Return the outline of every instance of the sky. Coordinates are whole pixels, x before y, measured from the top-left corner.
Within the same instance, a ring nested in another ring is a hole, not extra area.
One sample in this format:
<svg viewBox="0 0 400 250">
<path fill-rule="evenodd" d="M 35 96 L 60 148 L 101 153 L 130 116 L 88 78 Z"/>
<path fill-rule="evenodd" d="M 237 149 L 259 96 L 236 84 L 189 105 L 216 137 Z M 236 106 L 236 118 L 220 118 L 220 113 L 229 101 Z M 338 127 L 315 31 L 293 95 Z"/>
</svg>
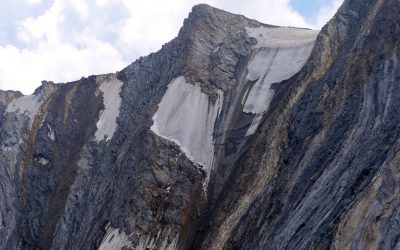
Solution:
<svg viewBox="0 0 400 250">
<path fill-rule="evenodd" d="M 115 72 L 122 69 L 138 58 L 160 49 L 162 45 L 176 37 L 183 21 L 188 15 L 193 5 L 203 3 L 237 14 L 241 14 L 264 23 L 285 26 L 305 27 L 319 30 L 334 14 L 341 5 L 343 0 L 183 0 L 17 0 L 0 0 L 0 90 L 18 90 L 26 94 L 30 94 L 40 85 L 42 80 L 58 82 L 65 82 L 77 80 L 85 76 Z"/>
</svg>

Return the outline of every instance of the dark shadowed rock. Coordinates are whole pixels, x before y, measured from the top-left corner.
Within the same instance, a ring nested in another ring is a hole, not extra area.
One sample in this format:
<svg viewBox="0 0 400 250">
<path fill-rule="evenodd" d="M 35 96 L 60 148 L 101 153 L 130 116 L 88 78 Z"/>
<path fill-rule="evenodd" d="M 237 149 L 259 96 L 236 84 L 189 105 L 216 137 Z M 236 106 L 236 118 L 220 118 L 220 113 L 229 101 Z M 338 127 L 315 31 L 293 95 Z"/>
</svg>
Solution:
<svg viewBox="0 0 400 250">
<path fill-rule="evenodd" d="M 306 29 L 270 26 L 205 5 L 195 6 L 175 39 L 164 45 L 160 51 L 141 58 L 117 73 L 90 77 L 64 84 L 45 82 L 30 97 L 11 91 L 0 91 L 0 249 L 395 249 L 399 248 L 399 187 L 400 89 L 399 43 L 400 3 L 396 0 L 346 0 L 336 15 L 320 32 Z"/>
</svg>

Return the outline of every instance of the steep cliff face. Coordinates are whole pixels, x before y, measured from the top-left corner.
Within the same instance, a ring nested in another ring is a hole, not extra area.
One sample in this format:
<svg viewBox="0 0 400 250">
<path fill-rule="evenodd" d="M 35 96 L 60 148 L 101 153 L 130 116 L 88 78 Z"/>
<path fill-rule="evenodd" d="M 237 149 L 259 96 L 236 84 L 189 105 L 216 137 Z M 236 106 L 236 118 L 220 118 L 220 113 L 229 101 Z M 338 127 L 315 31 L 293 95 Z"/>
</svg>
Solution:
<svg viewBox="0 0 400 250">
<path fill-rule="evenodd" d="M 327 249 L 395 249 L 399 247 L 397 179 L 399 128 L 400 113 L 398 109 L 399 97 L 399 18 L 400 3 L 396 1 L 346 1 L 335 17 L 319 34 L 314 50 L 307 64 L 296 76 L 278 85 L 268 114 L 254 141 L 236 165 L 218 200 L 206 220 L 203 235 L 196 246 L 217 249 Z"/>
<path fill-rule="evenodd" d="M 195 6 L 177 37 L 158 52 L 138 60 L 117 73 L 90 77 L 66 84 L 44 83 L 31 96 L 23 96 L 18 92 L 0 91 L 0 249 L 315 249 L 394 249 L 399 247 L 399 221 L 398 149 L 400 116 L 399 71 L 400 3 L 396 0 L 347 0 L 336 15 L 321 31 L 266 25 L 204 5 Z"/>
</svg>

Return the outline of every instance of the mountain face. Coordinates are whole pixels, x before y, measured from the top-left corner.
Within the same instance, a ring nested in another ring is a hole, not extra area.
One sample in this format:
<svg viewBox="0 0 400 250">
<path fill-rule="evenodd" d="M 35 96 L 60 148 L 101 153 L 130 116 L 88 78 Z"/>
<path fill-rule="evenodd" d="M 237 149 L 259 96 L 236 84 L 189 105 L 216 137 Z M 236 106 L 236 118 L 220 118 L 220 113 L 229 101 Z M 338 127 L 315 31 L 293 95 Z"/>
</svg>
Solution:
<svg viewBox="0 0 400 250">
<path fill-rule="evenodd" d="M 64 84 L 45 82 L 30 97 L 11 91 L 0 91 L 0 249 L 349 249 L 400 249 L 400 39 L 400 2 L 396 0 L 346 0 L 334 18 L 320 31 L 267 25 L 204 5 L 195 6 L 175 39 L 164 45 L 160 51 L 138 60 L 117 73 L 90 77 Z"/>
</svg>

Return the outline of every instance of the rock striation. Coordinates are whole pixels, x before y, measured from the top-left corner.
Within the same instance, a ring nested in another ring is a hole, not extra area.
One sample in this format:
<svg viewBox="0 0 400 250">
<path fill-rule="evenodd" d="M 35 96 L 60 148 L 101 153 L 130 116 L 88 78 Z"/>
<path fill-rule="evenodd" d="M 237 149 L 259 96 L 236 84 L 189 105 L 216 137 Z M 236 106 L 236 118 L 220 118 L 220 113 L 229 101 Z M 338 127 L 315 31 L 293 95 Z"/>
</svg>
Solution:
<svg viewBox="0 0 400 250">
<path fill-rule="evenodd" d="M 311 249 L 396 249 L 400 247 L 400 194 L 399 176 L 400 102 L 400 2 L 396 0 L 346 0 L 336 15 L 321 31 L 268 25 L 204 5 L 195 6 L 175 39 L 164 45 L 160 51 L 143 57 L 116 73 L 89 77 L 63 84 L 44 82 L 30 97 L 11 91 L 0 91 L 0 249 Z"/>
</svg>

